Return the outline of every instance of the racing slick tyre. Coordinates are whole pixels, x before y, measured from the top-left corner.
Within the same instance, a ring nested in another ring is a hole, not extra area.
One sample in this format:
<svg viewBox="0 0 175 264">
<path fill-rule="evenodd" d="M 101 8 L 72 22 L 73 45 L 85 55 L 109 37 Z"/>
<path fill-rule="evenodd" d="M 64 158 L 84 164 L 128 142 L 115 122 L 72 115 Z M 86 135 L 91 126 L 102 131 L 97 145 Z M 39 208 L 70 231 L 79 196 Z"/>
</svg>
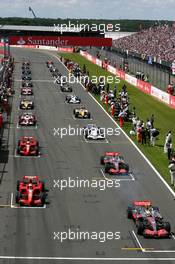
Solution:
<svg viewBox="0 0 175 264">
<path fill-rule="evenodd" d="M 85 139 L 88 139 L 88 132 L 86 130 L 84 137 L 85 135 Z"/>
<path fill-rule="evenodd" d="M 21 154 L 20 151 L 20 147 L 18 147 L 17 150 L 17 154 L 20 155 Z"/>
<path fill-rule="evenodd" d="M 20 182 L 21 181 L 17 180 L 17 191 L 19 191 Z"/>
<path fill-rule="evenodd" d="M 46 183 L 42 182 L 42 192 L 45 192 L 46 191 L 45 184 Z"/>
<path fill-rule="evenodd" d="M 78 114 L 76 113 L 74 114 L 75 118 L 78 118 Z"/>
<path fill-rule="evenodd" d="M 158 207 L 154 206 L 152 207 L 154 211 L 158 211 L 159 212 L 160 211 Z"/>
<path fill-rule="evenodd" d="M 171 226 L 169 222 L 164 222 L 163 225 L 166 231 L 170 234 L 171 232 Z"/>
<path fill-rule="evenodd" d="M 120 169 L 125 169 L 127 173 L 128 171 L 129 173 L 129 165 L 124 163 L 120 163 Z"/>
<path fill-rule="evenodd" d="M 91 118 L 91 114 L 89 112 L 87 115 L 88 120 L 89 119 Z"/>
<path fill-rule="evenodd" d="M 16 203 L 18 204 L 20 200 L 20 192 L 17 192 L 16 197 Z"/>
<path fill-rule="evenodd" d="M 100 164 L 103 165 L 104 165 L 104 156 L 101 156 L 100 160 Z"/>
<path fill-rule="evenodd" d="M 105 167 L 105 173 L 109 173 L 110 169 L 111 169 L 115 168 L 113 166 L 113 164 L 106 164 Z"/>
<path fill-rule="evenodd" d="M 35 156 L 39 156 L 39 148 L 37 148 L 36 151 Z"/>
<path fill-rule="evenodd" d="M 133 210 L 132 206 L 128 206 L 127 213 L 127 217 L 128 219 L 132 219 L 133 218 L 132 211 Z"/>
<path fill-rule="evenodd" d="M 144 230 L 144 226 L 143 222 L 139 221 L 137 225 L 137 234 L 139 235 L 143 235 Z"/>
<path fill-rule="evenodd" d="M 41 193 L 40 196 L 41 202 L 41 206 L 44 206 L 46 202 L 46 194 L 45 193 Z"/>
</svg>

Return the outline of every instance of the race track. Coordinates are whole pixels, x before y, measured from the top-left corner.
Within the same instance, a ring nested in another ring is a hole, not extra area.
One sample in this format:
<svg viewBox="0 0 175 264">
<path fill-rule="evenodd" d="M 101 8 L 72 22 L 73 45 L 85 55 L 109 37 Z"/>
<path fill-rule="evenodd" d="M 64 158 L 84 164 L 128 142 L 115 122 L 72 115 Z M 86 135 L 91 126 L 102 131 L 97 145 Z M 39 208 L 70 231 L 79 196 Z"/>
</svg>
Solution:
<svg viewBox="0 0 175 264">
<path fill-rule="evenodd" d="M 0 263 L 7 264 L 22 264 L 45 263 L 49 264 L 60 263 L 85 263 L 89 264 L 94 263 L 106 264 L 111 262 L 118 263 L 124 263 L 118 258 L 145 258 L 144 263 L 157 263 L 156 258 L 173 258 L 166 263 L 175 263 L 175 242 L 174 237 L 167 239 L 144 239 L 136 234 L 134 223 L 126 218 L 126 208 L 132 200 L 151 199 L 155 205 L 159 206 L 162 214 L 171 224 L 173 232 L 175 228 L 175 216 L 173 195 L 161 181 L 153 170 L 122 132 L 117 136 L 108 137 L 108 143 L 87 143 L 82 136 L 66 136 L 61 139 L 58 135 L 54 136 L 54 128 L 69 127 L 82 127 L 89 123 L 95 123 L 102 127 L 116 129 L 115 125 L 94 100 L 84 90 L 81 85 L 73 85 L 74 92 L 82 98 L 82 103 L 88 108 L 92 115 L 93 120 L 74 120 L 73 115 L 74 106 L 65 104 L 65 94 L 60 92 L 46 65 L 46 60 L 52 60 L 62 74 L 67 74 L 67 70 L 56 58 L 56 53 L 26 49 L 14 49 L 11 54 L 15 57 L 14 83 L 16 92 L 14 97 L 9 142 L 9 159 L 0 188 L 1 217 L 0 222 Z M 120 181 L 120 188 L 109 188 L 104 191 L 90 188 L 66 189 L 62 191 L 54 187 L 54 180 L 71 178 L 76 179 L 105 179 L 101 172 L 100 157 L 107 150 L 112 150 L 121 152 L 129 164 L 134 176 L 134 180 Z M 16 194 L 16 182 L 24 175 L 38 175 L 45 181 L 49 191 L 48 196 L 49 202 L 45 208 L 11 208 L 11 203 L 16 204 L 12 194 Z M 17 124 L 19 112 L 21 64 L 23 59 L 29 59 L 31 63 L 32 76 L 34 85 L 34 95 L 35 111 L 38 121 L 37 129 L 18 129 Z M 104 243 L 95 240 L 77 241 L 66 241 L 62 243 L 54 238 L 54 233 L 66 231 L 69 227 L 73 230 L 89 231 L 105 231 L 120 232 L 122 237 L 118 240 L 109 240 Z M 18 138 L 23 135 L 35 136 L 39 140 L 41 147 L 41 157 L 16 157 L 16 145 Z M 110 260 L 70 260 L 60 258 L 114 258 Z M 143 263 L 139 259 L 136 263 Z M 128 259 L 125 263 L 130 263 Z M 146 249 L 145 253 L 142 249 Z"/>
</svg>

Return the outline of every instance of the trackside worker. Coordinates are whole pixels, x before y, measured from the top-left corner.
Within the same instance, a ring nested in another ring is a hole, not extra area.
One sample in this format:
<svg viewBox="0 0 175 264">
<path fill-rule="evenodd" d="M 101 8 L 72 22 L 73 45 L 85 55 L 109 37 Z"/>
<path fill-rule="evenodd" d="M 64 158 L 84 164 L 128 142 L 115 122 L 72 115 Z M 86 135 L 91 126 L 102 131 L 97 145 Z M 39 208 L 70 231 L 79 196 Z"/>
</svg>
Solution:
<svg viewBox="0 0 175 264">
<path fill-rule="evenodd" d="M 171 185 L 175 187 L 175 154 L 172 158 L 172 160 L 170 162 L 168 167 L 170 171 L 171 183 Z"/>
<path fill-rule="evenodd" d="M 115 104 L 113 102 L 111 105 L 111 113 L 112 117 L 114 117 L 115 111 Z"/>
</svg>

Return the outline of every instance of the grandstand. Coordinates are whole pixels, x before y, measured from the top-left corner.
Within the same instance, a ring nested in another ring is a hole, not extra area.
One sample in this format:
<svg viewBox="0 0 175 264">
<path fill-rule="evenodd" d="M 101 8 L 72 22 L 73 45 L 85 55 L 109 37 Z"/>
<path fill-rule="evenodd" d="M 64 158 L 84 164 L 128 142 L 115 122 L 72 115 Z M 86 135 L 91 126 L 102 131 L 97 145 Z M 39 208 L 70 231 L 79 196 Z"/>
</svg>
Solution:
<svg viewBox="0 0 175 264">
<path fill-rule="evenodd" d="M 166 24 L 162 25 L 156 26 L 149 27 L 151 28 L 145 30 L 141 30 L 141 31 L 132 35 L 116 40 L 113 41 L 113 43 L 114 47 L 122 51 L 130 53 L 135 53 L 140 55 L 146 58 L 147 57 L 151 57 L 151 59 L 155 62 L 162 63 L 162 61 L 164 61 L 172 63 L 175 59 L 175 23 L 171 26 Z"/>
</svg>

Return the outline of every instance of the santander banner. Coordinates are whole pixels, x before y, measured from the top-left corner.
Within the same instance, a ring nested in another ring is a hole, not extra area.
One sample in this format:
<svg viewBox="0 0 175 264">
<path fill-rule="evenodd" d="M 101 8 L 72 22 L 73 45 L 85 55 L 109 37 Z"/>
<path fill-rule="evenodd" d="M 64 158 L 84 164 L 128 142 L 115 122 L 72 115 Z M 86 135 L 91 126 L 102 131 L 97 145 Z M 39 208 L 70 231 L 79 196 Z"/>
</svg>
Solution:
<svg viewBox="0 0 175 264">
<path fill-rule="evenodd" d="M 107 38 L 87 37 L 79 37 L 59 36 L 22 36 L 24 37 L 18 36 L 11 36 L 10 38 L 9 36 L 9 41 L 10 45 L 35 45 L 54 46 L 60 47 L 69 46 L 104 46 L 108 47 L 112 46 L 112 40 L 111 38 Z"/>
</svg>

